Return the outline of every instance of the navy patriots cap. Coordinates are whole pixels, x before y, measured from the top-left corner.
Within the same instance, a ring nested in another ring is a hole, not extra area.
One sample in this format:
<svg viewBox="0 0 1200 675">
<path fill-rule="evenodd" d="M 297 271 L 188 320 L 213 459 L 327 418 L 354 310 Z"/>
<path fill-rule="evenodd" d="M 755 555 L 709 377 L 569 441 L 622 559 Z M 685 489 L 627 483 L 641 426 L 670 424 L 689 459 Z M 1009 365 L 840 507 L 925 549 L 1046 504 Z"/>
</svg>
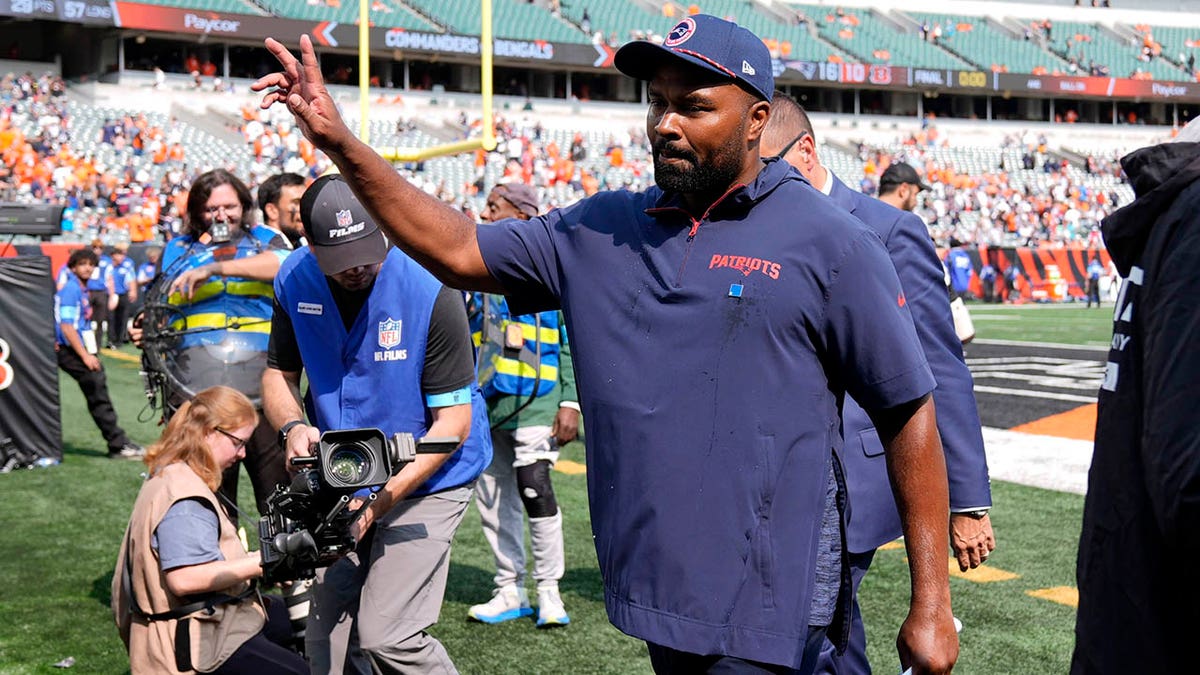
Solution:
<svg viewBox="0 0 1200 675">
<path fill-rule="evenodd" d="M 615 53 L 614 64 L 622 73 L 640 80 L 651 80 L 667 59 L 676 59 L 743 83 L 764 100 L 771 101 L 774 88 L 774 79 L 770 54 L 762 40 L 750 31 L 734 23 L 707 14 L 696 14 L 683 19 L 673 27 L 661 45 L 647 41 L 636 41 L 625 44 Z"/>
</svg>

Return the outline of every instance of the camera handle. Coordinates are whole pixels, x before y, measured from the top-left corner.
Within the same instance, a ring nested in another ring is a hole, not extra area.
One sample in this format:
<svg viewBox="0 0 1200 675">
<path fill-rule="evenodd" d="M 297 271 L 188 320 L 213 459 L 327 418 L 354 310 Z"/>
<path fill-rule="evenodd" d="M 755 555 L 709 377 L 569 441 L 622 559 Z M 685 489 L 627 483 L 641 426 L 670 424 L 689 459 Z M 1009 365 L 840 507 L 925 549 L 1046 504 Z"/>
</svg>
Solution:
<svg viewBox="0 0 1200 675">
<path fill-rule="evenodd" d="M 345 510 L 349 508 L 349 504 L 351 499 L 351 495 L 342 495 L 330 511 L 313 530 L 313 536 L 319 534 L 327 527 L 333 525 L 338 516 Z M 371 492 L 364 498 L 365 502 L 356 510 L 349 514 L 349 522 L 354 522 L 365 509 L 377 499 L 377 493 Z"/>
</svg>

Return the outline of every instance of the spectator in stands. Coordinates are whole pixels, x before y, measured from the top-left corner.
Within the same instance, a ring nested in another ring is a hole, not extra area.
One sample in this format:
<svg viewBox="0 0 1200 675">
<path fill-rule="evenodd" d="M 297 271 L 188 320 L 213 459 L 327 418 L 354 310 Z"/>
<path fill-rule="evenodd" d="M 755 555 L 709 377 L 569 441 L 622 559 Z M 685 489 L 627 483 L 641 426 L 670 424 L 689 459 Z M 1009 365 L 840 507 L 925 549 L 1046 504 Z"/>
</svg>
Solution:
<svg viewBox="0 0 1200 675">
<path fill-rule="evenodd" d="M 762 163 L 757 150 L 774 86 L 769 52 L 760 37 L 715 17 L 697 14 L 676 25 L 662 46 L 645 41 L 623 46 L 614 59 L 618 70 L 649 83 L 647 134 L 653 149 L 657 188 L 644 192 L 606 192 L 528 223 L 509 220 L 481 228 L 409 183 L 347 128 L 319 74 L 311 38 L 299 38 L 303 65 L 273 38 L 266 44 L 284 68 L 252 85 L 266 94 L 263 104 L 286 103 L 314 144 L 329 152 L 389 237 L 442 278 L 466 288 L 504 293 L 525 312 L 565 307 L 589 429 L 589 473 L 604 484 L 588 492 L 609 617 L 619 629 L 647 640 L 653 666 L 664 672 L 791 667 L 809 673 L 829 624 L 836 635 L 842 552 L 833 463 L 843 382 L 874 408 L 881 437 L 889 439 L 890 462 L 906 524 L 913 589 L 910 613 L 898 637 L 902 661 L 920 671 L 949 672 L 957 655 L 947 582 L 947 491 L 929 394 L 933 387 L 897 279 L 878 237 L 818 193 L 782 162 Z M 747 565 L 745 548 L 728 544 L 748 535 L 765 560 L 788 560 L 788 566 Z M 781 486 L 767 500 L 783 519 L 745 509 L 767 484 Z M 801 388 L 782 400 L 760 386 L 763 378 Z M 855 270 L 824 290 L 806 280 L 832 278 L 844 264 Z M 634 308 L 634 320 L 614 320 L 620 307 Z M 763 612 L 764 593 L 783 611 Z M 693 264 L 680 267 L 694 237 Z M 777 325 L 805 326 L 805 330 L 775 331 Z"/>
<path fill-rule="evenodd" d="M 300 200 L 304 193 L 307 180 L 303 176 L 293 173 L 282 173 L 271 176 L 258 187 L 258 205 L 262 213 L 265 225 L 285 235 L 294 249 L 305 245 L 303 226 L 299 218 Z"/>
<path fill-rule="evenodd" d="M 1136 200 L 1104 220 L 1102 227 L 1107 250 L 1126 279 L 1115 309 L 1112 346 L 1099 396 L 1095 440 L 1085 501 L 1077 567 L 1079 599 L 1072 673 L 1186 673 L 1194 667 L 1194 626 L 1200 625 L 1200 585 L 1179 580 L 1179 562 L 1200 558 L 1196 526 L 1200 521 L 1200 418 L 1195 409 L 1195 388 L 1200 362 L 1200 210 L 1200 122 L 1193 120 L 1173 141 L 1139 149 L 1120 160 L 1135 189 Z"/>
<path fill-rule="evenodd" d="M 89 319 L 90 305 L 84 284 L 91 278 L 99 259 L 93 250 L 79 249 L 72 253 L 66 265 L 74 276 L 55 295 L 56 354 L 59 367 L 79 384 L 93 420 L 101 432 L 108 446 L 108 457 L 114 459 L 139 459 L 143 454 L 143 449 L 131 441 L 125 431 L 119 424 L 118 417 L 108 394 L 106 376 L 101 362 L 97 357 L 98 339 Z"/>
<path fill-rule="evenodd" d="M 760 149 L 764 158 L 782 159 L 797 169 L 810 183 L 880 236 L 896 269 L 915 324 L 922 349 L 939 385 L 934 394 L 937 427 L 941 435 L 946 469 L 950 477 L 951 543 L 962 571 L 985 562 L 996 545 L 988 515 L 991 500 L 986 460 L 971 376 L 967 369 L 944 289 L 942 269 L 924 224 L 916 216 L 851 190 L 821 164 L 813 129 L 805 110 L 793 99 L 776 91 Z M 887 477 L 884 450 L 868 413 L 848 395 L 843 408 L 843 436 L 847 439 L 841 457 L 850 509 L 845 539 L 849 554 L 853 598 L 849 646 L 838 656 L 835 640 L 826 639 L 817 671 L 824 673 L 861 673 L 871 671 L 866 656 L 866 637 L 857 598 L 858 589 L 878 547 L 901 536 L 900 519 Z M 912 175 L 891 174 L 910 181 L 916 177 Z"/>
</svg>

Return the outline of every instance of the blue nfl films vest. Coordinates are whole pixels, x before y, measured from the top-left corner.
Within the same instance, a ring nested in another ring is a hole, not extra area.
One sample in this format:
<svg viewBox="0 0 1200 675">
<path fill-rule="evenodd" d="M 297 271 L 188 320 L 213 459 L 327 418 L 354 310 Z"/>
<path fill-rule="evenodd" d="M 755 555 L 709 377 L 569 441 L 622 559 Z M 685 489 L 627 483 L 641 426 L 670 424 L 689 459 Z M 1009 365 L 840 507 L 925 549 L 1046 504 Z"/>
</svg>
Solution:
<svg viewBox="0 0 1200 675">
<path fill-rule="evenodd" d="M 536 388 L 536 396 L 542 396 L 553 390 L 558 380 L 560 345 L 559 312 L 551 311 L 510 317 L 506 300 L 503 296 L 488 294 L 474 293 L 471 298 L 473 310 L 470 321 L 473 339 L 478 350 L 477 371 L 485 400 L 497 395 L 531 396 Z"/>
<path fill-rule="evenodd" d="M 321 431 L 370 427 L 379 428 L 388 436 L 401 431 L 423 437 L 432 421 L 422 393 L 421 384 L 430 317 L 442 283 L 396 248 L 390 250 L 368 298 L 348 334 L 325 278 L 309 248 L 303 247 L 288 257 L 275 280 L 276 299 L 290 318 L 309 382 L 305 403 L 310 419 Z M 472 422 L 468 440 L 412 496 L 417 496 L 468 484 L 490 463 L 492 453 L 486 407 L 478 387 L 472 386 Z"/>
<path fill-rule="evenodd" d="M 183 334 L 179 348 L 184 349 L 202 345 L 221 346 L 265 353 L 268 347 L 273 300 L 273 290 L 271 282 L 231 277 L 214 276 L 195 289 L 190 300 L 175 292 L 166 299 L 167 303 L 178 308 L 170 324 L 170 329 L 194 331 Z M 253 227 L 236 241 L 223 244 L 202 244 L 189 235 L 177 237 L 169 242 L 163 254 L 163 274 L 173 279 L 186 271 L 217 261 L 245 258 L 270 250 L 280 250 L 273 242 L 279 235 L 269 228 L 259 225 Z"/>
</svg>

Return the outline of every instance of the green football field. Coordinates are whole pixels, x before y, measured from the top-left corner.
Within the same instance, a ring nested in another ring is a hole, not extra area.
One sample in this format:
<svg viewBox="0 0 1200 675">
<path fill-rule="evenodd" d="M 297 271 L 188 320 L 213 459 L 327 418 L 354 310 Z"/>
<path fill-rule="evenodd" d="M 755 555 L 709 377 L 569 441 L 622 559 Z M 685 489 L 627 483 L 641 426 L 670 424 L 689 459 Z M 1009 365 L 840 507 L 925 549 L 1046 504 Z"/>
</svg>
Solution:
<svg viewBox="0 0 1200 675">
<path fill-rule="evenodd" d="M 123 673 L 129 666 L 108 611 L 110 581 L 117 549 L 144 467 L 139 463 L 109 461 L 75 382 L 61 380 L 66 459 L 61 466 L 0 476 L 0 512 L 5 513 L 0 560 L 0 673 L 51 673 L 58 661 L 73 656 L 77 673 Z M 993 522 L 1000 542 L 984 573 L 951 578 L 955 613 L 964 622 L 958 673 L 1024 673 L 1065 672 L 1069 662 L 1074 621 L 1069 589 L 1074 586 L 1074 561 L 1082 508 L 1081 496 L 994 482 Z M 465 620 L 467 606 L 488 599 L 493 567 L 473 506 L 456 537 L 448 588 L 440 622 L 434 629 L 463 673 L 641 673 L 650 671 L 643 644 L 616 631 L 605 618 L 601 584 L 589 531 L 584 474 L 554 474 L 566 522 L 567 569 L 561 587 L 573 624 L 553 631 L 537 631 L 530 620 L 490 627 Z M 881 550 L 861 592 L 872 663 L 878 673 L 899 673 L 893 638 L 907 608 L 908 578 L 903 549 Z M 978 310 L 972 305 L 981 337 L 997 337 L 1002 327 L 1017 323 L 1023 326 L 1007 336 L 1027 340 L 1106 342 L 1098 317 L 1111 321 L 1111 312 L 1078 308 Z M 138 442 L 150 443 L 159 433 L 153 422 L 139 422 L 145 404 L 135 361 L 105 357 L 110 386 L 123 424 Z M 577 442 L 564 450 L 564 458 L 583 464 L 583 447 Z M 241 502 L 253 514 L 248 481 L 243 474 Z M 1021 319 L 992 319 L 1010 314 Z"/>
<path fill-rule="evenodd" d="M 1111 339 L 1113 316 L 1112 306 L 1106 303 L 1100 307 L 1087 308 L 1083 303 L 1046 305 L 1010 305 L 970 303 L 968 307 L 977 332 L 977 338 L 1098 346 L 1108 345 Z"/>
</svg>

